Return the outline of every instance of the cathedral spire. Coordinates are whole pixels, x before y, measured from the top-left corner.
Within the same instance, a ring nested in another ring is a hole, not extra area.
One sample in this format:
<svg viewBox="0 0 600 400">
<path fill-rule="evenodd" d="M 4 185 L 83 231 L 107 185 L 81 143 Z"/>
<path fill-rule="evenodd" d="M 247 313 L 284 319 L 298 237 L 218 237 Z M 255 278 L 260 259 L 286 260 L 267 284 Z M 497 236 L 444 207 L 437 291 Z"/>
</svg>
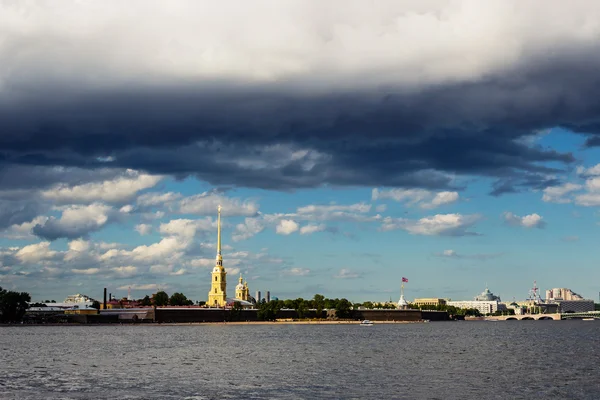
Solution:
<svg viewBox="0 0 600 400">
<path fill-rule="evenodd" d="M 219 204 L 218 209 L 218 233 L 217 250 L 217 254 L 216 258 L 217 264 L 218 266 L 222 266 L 222 262 L 221 243 L 221 207 Z"/>
<path fill-rule="evenodd" d="M 217 225 L 218 229 L 217 251 L 216 260 L 216 265 L 213 269 L 212 273 L 211 288 L 208 297 L 208 305 L 211 307 L 225 307 L 227 303 L 226 290 L 226 276 L 227 274 L 223 266 L 223 260 L 221 250 L 221 206 L 219 205 L 217 209 L 218 213 Z"/>
</svg>

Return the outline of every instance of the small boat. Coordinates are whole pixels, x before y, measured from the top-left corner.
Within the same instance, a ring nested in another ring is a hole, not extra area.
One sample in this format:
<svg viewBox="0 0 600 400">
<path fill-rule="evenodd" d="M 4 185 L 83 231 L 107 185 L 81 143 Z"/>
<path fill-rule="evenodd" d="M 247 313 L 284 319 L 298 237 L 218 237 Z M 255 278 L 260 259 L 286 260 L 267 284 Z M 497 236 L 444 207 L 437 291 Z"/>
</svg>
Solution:
<svg viewBox="0 0 600 400">
<path fill-rule="evenodd" d="M 372 326 L 373 324 L 373 322 L 369 320 L 365 320 L 361 321 L 360 325 L 363 326 Z"/>
<path fill-rule="evenodd" d="M 596 319 L 592 317 L 587 317 L 589 318 L 582 318 L 583 321 L 593 321 Z"/>
</svg>

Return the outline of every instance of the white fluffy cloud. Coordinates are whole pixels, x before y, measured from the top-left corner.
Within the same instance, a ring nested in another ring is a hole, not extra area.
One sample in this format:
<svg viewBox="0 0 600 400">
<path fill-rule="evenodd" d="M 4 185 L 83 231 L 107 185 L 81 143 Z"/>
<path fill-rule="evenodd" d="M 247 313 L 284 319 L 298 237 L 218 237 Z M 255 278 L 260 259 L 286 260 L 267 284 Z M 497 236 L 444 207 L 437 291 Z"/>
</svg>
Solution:
<svg viewBox="0 0 600 400">
<path fill-rule="evenodd" d="M 15 255 L 17 259 L 24 263 L 32 263 L 50 260 L 54 258 L 57 254 L 57 252 L 50 249 L 50 242 L 40 242 L 40 243 L 28 245 L 18 250 Z"/>
<path fill-rule="evenodd" d="M 573 200 L 564 196 L 581 189 L 582 187 L 581 185 L 572 183 L 566 183 L 562 185 L 545 188 L 543 191 L 543 195 L 542 199 L 544 202 L 563 203 L 569 203 Z"/>
<path fill-rule="evenodd" d="M 276 228 L 276 233 L 279 234 L 284 235 L 288 235 L 294 232 L 298 231 L 299 227 L 298 223 L 293 220 L 289 219 L 285 219 L 280 221 Z"/>
<path fill-rule="evenodd" d="M 139 191 L 153 187 L 164 178 L 162 176 L 143 174 L 129 169 L 124 175 L 111 180 L 100 182 L 92 182 L 74 186 L 59 185 L 51 189 L 42 192 L 42 196 L 47 199 L 64 204 L 105 202 L 114 203 L 122 203 L 131 200 Z"/>
<path fill-rule="evenodd" d="M 520 226 L 526 228 L 544 228 L 546 224 L 542 217 L 536 213 L 531 214 L 521 217 L 510 212 L 505 212 L 503 216 L 507 224 L 515 226 Z"/>
<path fill-rule="evenodd" d="M 248 200 L 244 201 L 236 198 L 230 198 L 216 192 L 207 192 L 184 198 L 179 203 L 179 212 L 186 214 L 191 214 L 209 216 L 213 216 L 217 214 L 217 206 L 222 205 L 222 215 L 227 217 L 236 216 L 255 216 L 258 211 L 258 205 L 253 202 Z"/>
<path fill-rule="evenodd" d="M 301 234 L 308 234 L 326 230 L 326 225 L 321 223 L 323 221 L 332 221 L 364 223 L 378 221 L 382 218 L 379 214 L 375 215 L 368 215 L 372 208 L 371 204 L 361 203 L 346 205 L 333 204 L 325 205 L 308 205 L 297 208 L 296 213 L 262 214 L 259 213 L 258 217 L 245 219 L 244 223 L 237 225 L 232 237 L 234 241 L 238 241 L 247 239 L 261 232 L 267 227 L 275 227 L 276 233 L 281 234 L 290 234 L 299 230 Z M 319 222 L 319 223 L 310 223 L 299 229 L 299 221 Z"/>
<path fill-rule="evenodd" d="M 139 224 L 135 226 L 135 230 L 142 236 L 148 235 L 152 230 L 152 225 L 148 224 Z"/>
<path fill-rule="evenodd" d="M 65 261 L 69 261 L 81 258 L 90 254 L 91 248 L 90 242 L 82 239 L 78 239 L 68 242 L 68 250 L 65 254 L 64 259 Z"/>
<path fill-rule="evenodd" d="M 459 193 L 452 191 L 445 191 L 436 193 L 428 190 L 420 189 L 381 189 L 374 188 L 372 191 L 372 200 L 388 199 L 404 203 L 409 206 L 418 206 L 424 209 L 432 209 L 447 204 L 455 203 L 459 198 Z"/>
<path fill-rule="evenodd" d="M 100 203 L 94 203 L 87 205 L 75 205 L 63 208 L 61 218 L 50 217 L 45 223 L 36 225 L 33 229 L 33 233 L 40 237 L 52 240 L 63 237 L 70 238 L 77 238 L 100 229 L 107 223 L 113 211 L 111 207 Z"/>
<path fill-rule="evenodd" d="M 237 225 L 231 239 L 235 242 L 248 239 L 263 231 L 265 227 L 264 223 L 258 218 L 245 218 L 244 222 Z"/>
<path fill-rule="evenodd" d="M 139 207 L 149 207 L 169 205 L 178 200 L 183 196 L 179 193 L 169 192 L 164 193 L 156 192 L 152 192 L 150 193 L 145 193 L 139 196 L 136 201 Z"/>
<path fill-rule="evenodd" d="M 303 235 L 307 235 L 318 232 L 324 231 L 327 227 L 323 224 L 316 225 L 314 224 L 310 224 L 304 226 L 300 228 L 300 234 Z"/>
<path fill-rule="evenodd" d="M 483 261 L 495 258 L 502 256 L 502 253 L 492 253 L 470 254 L 463 254 L 451 249 L 447 249 L 440 253 L 436 253 L 433 255 L 440 257 L 452 259 L 471 259 L 476 260 Z"/>
<path fill-rule="evenodd" d="M 131 277 L 136 275 L 138 271 L 138 268 L 130 265 L 131 266 L 125 266 L 115 267 L 111 269 L 117 276 L 122 277 Z"/>
<path fill-rule="evenodd" d="M 86 269 L 71 269 L 71 272 L 75 274 L 82 275 L 95 275 L 99 273 L 101 269 L 97 268 L 88 268 Z"/>
<path fill-rule="evenodd" d="M 119 290 L 126 290 L 130 289 L 132 290 L 149 291 L 164 290 L 170 287 L 168 285 L 148 284 L 134 284 L 132 285 L 124 285 L 117 288 Z"/>
<path fill-rule="evenodd" d="M 536 2 L 508 1 L 489 2 L 467 1 L 384 1 L 373 7 L 366 3 L 341 1 L 316 2 L 296 1 L 216 2 L 208 4 L 195 1 L 164 2 L 130 1 L 75 2 L 65 1 L 47 3 L 4 2 L 0 7 L 0 35 L 6 38 L 7 45 L 0 49 L 0 59 L 10 60 L 4 74 L 17 72 L 21 80 L 34 79 L 43 67 L 50 81 L 72 80 L 72 70 L 80 71 L 78 79 L 103 88 L 107 81 L 161 81 L 179 78 L 187 81 L 224 79 L 248 82 L 294 80 L 310 88 L 325 90 L 349 85 L 377 86 L 391 82 L 411 88 L 417 81 L 422 85 L 480 79 L 526 58 L 550 52 L 551 48 L 568 48 L 579 43 L 584 44 L 598 37 L 600 5 L 590 1 L 545 2 L 543 8 Z M 13 57 L 15 45 L 26 40 L 35 44 L 24 56 Z M 49 67 L 53 62 L 47 58 L 60 48 L 60 67 Z M 144 15 L 144 23 L 130 24 L 131 18 L 139 15 L 141 9 Z M 537 28 L 535 21 L 561 21 Z M 0 83 L 7 76 L 0 75 Z"/>
<path fill-rule="evenodd" d="M 25 222 L 20 224 L 14 224 L 4 231 L 5 232 L 1 235 L 7 238 L 14 239 L 30 239 L 34 237 L 32 233 L 32 229 L 36 226 L 45 224 L 49 217 L 43 216 L 38 216 L 29 222 Z"/>
<path fill-rule="evenodd" d="M 362 275 L 359 273 L 351 270 L 349 269 L 343 268 L 339 270 L 339 271 L 335 276 L 334 274 L 334 278 L 339 279 L 355 279 L 360 277 Z"/>
<path fill-rule="evenodd" d="M 600 176 L 600 164 L 595 164 L 597 165 L 587 168 L 586 168 L 582 166 L 577 167 L 577 173 L 582 176 Z"/>
<path fill-rule="evenodd" d="M 284 275 L 297 276 L 306 276 L 310 273 L 310 269 L 303 268 L 299 268 L 295 267 L 296 268 L 291 268 L 282 272 Z"/>
<path fill-rule="evenodd" d="M 426 235 L 430 236 L 434 235 L 445 236 L 459 236 L 472 235 L 477 234 L 468 230 L 482 218 L 477 214 L 468 215 L 454 214 L 436 214 L 436 215 L 422 218 L 418 220 L 412 220 L 400 218 L 394 218 L 388 217 L 384 218 L 381 230 L 386 231 L 400 229 L 404 230 L 414 235 Z"/>
<path fill-rule="evenodd" d="M 167 223 L 162 223 L 159 229 L 160 233 L 166 236 L 170 236 L 174 235 L 183 237 L 192 238 L 198 233 L 204 233 L 213 232 L 216 236 L 217 230 L 216 223 L 209 217 L 194 220 L 188 219 L 176 219 L 172 220 Z"/>
</svg>

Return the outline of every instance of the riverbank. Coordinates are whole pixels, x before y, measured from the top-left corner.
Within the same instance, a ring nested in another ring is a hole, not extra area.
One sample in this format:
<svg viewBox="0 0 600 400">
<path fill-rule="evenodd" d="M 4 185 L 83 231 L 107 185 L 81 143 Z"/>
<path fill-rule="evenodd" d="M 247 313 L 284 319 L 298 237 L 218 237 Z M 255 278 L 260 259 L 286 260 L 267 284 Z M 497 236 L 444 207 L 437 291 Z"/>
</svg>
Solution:
<svg viewBox="0 0 600 400">
<path fill-rule="evenodd" d="M 116 323 L 97 323 L 91 324 L 69 323 L 28 324 L 0 324 L 0 327 L 21 327 L 44 326 L 113 326 L 117 325 L 138 326 L 180 326 L 203 325 L 353 325 L 359 325 L 362 321 L 356 320 L 278 320 L 276 321 L 231 321 L 209 322 L 147 322 L 133 323 L 129 321 L 124 321 Z M 421 324 L 429 321 L 374 321 L 374 325 L 385 324 Z"/>
</svg>

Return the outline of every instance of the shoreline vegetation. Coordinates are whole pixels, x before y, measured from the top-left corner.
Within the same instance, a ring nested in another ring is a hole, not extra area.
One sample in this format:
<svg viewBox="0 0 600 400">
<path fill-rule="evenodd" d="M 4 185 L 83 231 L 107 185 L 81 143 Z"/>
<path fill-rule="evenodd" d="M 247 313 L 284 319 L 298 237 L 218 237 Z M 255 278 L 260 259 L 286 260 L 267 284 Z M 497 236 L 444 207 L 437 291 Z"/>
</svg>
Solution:
<svg viewBox="0 0 600 400">
<path fill-rule="evenodd" d="M 0 327 L 12 327 L 21 326 L 25 327 L 40 326 L 84 326 L 88 327 L 95 326 L 115 326 L 119 325 L 134 326 L 181 326 L 204 325 L 354 325 L 360 325 L 361 320 L 278 320 L 276 321 L 231 321 L 209 322 L 181 322 L 177 323 L 169 322 L 157 322 L 135 323 L 125 322 L 127 323 L 100 323 L 88 324 L 66 323 L 30 324 L 12 323 L 14 324 L 0 324 Z M 416 324 L 427 323 L 423 320 L 417 321 L 374 321 L 374 325 L 383 324 Z"/>
</svg>

